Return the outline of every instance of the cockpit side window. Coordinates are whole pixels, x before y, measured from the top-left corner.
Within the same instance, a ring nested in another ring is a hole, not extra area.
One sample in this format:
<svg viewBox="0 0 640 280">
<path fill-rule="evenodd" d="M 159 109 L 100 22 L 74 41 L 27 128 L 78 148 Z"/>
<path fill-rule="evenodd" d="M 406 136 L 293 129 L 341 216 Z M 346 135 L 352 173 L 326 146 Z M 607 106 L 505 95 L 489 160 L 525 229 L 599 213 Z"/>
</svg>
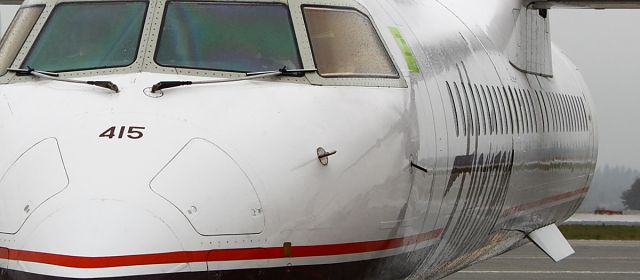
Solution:
<svg viewBox="0 0 640 280">
<path fill-rule="evenodd" d="M 17 11 L 16 15 L 10 25 L 5 34 L 0 42 L 0 75 L 6 74 L 7 70 L 12 64 L 25 41 L 41 14 L 45 6 L 31 6 L 21 8 Z"/>
<path fill-rule="evenodd" d="M 24 61 L 22 67 L 31 67 L 39 70 L 61 72 L 129 66 L 136 60 L 148 3 L 144 1 L 134 1 L 132 2 L 89 2 L 63 3 L 56 6 Z"/>
<path fill-rule="evenodd" d="M 219 71 L 240 72 L 251 72 L 276 70 L 285 67 L 289 69 L 301 69 L 301 61 L 288 7 L 284 4 L 272 3 L 216 2 L 198 2 L 168 1 L 159 37 L 155 60 L 161 66 Z"/>
<path fill-rule="evenodd" d="M 386 78 L 398 78 L 399 75 L 390 57 L 369 18 L 356 10 L 327 7 L 304 6 L 303 12 L 315 62 L 320 75 L 327 78 L 336 77 L 363 77 Z"/>
</svg>

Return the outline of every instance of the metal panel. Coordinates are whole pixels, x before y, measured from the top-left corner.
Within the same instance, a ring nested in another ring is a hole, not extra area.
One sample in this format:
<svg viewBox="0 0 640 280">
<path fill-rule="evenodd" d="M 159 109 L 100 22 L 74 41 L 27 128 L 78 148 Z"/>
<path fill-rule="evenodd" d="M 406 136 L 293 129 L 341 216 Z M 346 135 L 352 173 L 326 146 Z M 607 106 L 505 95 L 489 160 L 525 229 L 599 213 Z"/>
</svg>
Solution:
<svg viewBox="0 0 640 280">
<path fill-rule="evenodd" d="M 509 46 L 509 58 L 512 65 L 519 70 L 525 73 L 549 77 L 553 75 L 551 51 L 551 44 L 549 28 L 549 18 L 541 14 L 538 10 L 526 9 L 523 7 L 517 16 L 518 19 Z"/>
<path fill-rule="evenodd" d="M 233 158 L 215 144 L 203 139 L 193 139 L 172 159 L 150 183 L 152 190 L 178 208 L 200 234 L 209 235 L 257 234 L 262 232 L 264 228 L 264 218 L 261 204 L 250 180 L 243 170 L 239 167 Z"/>
<path fill-rule="evenodd" d="M 18 232 L 27 219 L 46 201 L 64 190 L 68 186 L 69 181 L 56 138 L 48 138 L 37 143 L 22 154 L 4 174 L 0 180 L 0 191 L 3 195 L 3 199 L 0 203 L 0 232 L 13 234 Z"/>
<path fill-rule="evenodd" d="M 541 0 L 539 1 L 529 1 L 530 8 L 537 9 L 562 8 L 572 8 L 595 9 L 636 9 L 640 8 L 640 1 L 634 0 Z"/>
<path fill-rule="evenodd" d="M 575 252 L 571 246 L 555 224 L 551 224 L 551 225 L 541 228 L 530 233 L 528 237 L 541 249 L 551 258 L 556 262 L 560 261 L 575 253 Z"/>
</svg>

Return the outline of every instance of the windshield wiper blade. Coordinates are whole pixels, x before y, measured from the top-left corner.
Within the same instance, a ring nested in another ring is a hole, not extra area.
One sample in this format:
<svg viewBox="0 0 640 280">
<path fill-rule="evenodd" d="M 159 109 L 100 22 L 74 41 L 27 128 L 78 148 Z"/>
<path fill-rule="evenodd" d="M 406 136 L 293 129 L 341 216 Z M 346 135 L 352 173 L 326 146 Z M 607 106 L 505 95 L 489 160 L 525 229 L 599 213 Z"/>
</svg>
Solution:
<svg viewBox="0 0 640 280">
<path fill-rule="evenodd" d="M 160 90 L 170 88 L 182 86 L 204 84 L 211 84 L 233 82 L 240 81 L 253 80 L 268 77 L 287 75 L 296 74 L 301 74 L 311 72 L 316 72 L 318 69 L 288 69 L 284 67 L 275 71 L 252 72 L 246 73 L 246 77 L 213 80 L 195 81 L 162 81 L 157 83 L 152 86 L 151 91 L 154 93 Z"/>
<path fill-rule="evenodd" d="M 18 75 L 30 75 L 45 79 L 71 83 L 86 84 L 103 88 L 111 90 L 117 93 L 120 91 L 117 85 L 109 81 L 84 81 L 76 80 L 61 78 L 59 73 L 37 70 L 27 66 L 27 69 L 6 69 L 9 71 L 14 72 Z"/>
</svg>

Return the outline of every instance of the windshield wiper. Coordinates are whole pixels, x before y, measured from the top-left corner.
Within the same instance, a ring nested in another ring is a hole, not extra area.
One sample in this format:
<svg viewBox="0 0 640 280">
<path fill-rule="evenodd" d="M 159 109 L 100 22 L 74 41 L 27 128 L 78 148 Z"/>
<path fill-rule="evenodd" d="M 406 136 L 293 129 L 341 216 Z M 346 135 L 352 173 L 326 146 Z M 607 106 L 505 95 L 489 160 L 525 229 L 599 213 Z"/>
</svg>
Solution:
<svg viewBox="0 0 640 280">
<path fill-rule="evenodd" d="M 61 78 L 59 73 L 37 70 L 27 66 L 27 69 L 6 69 L 9 71 L 14 72 L 18 75 L 30 75 L 45 79 L 71 83 L 86 84 L 103 88 L 111 90 L 117 93 L 119 92 L 118 86 L 113 83 L 109 81 L 84 81 L 76 80 Z"/>
<path fill-rule="evenodd" d="M 288 69 L 284 67 L 278 70 L 258 72 L 252 72 L 246 73 L 246 77 L 213 80 L 195 81 L 163 81 L 159 82 L 152 86 L 151 91 L 154 93 L 160 90 L 170 88 L 189 85 L 210 84 L 233 82 L 240 81 L 253 80 L 268 77 L 279 76 L 284 75 L 299 74 L 311 72 L 316 72 L 318 69 Z"/>
</svg>

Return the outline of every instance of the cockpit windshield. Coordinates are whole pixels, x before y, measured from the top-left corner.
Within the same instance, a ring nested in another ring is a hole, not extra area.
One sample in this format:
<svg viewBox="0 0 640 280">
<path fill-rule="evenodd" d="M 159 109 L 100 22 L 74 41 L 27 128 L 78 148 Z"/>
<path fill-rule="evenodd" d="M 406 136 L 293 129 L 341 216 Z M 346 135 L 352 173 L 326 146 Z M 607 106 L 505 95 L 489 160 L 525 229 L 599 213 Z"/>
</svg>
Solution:
<svg viewBox="0 0 640 280">
<path fill-rule="evenodd" d="M 301 64 L 288 7 L 284 4 L 266 3 L 201 2 L 200 2 L 169 1 L 167 5 L 165 15 L 160 34 L 155 60 L 159 65 L 172 67 L 240 72 L 268 71 L 285 67 L 289 69 L 300 69 Z"/>
<path fill-rule="evenodd" d="M 148 2 L 140 1 L 137 2 L 90 2 L 62 3 L 55 8 L 23 63 L 23 68 L 30 67 L 40 70 L 58 72 L 128 66 L 135 61 L 142 32 Z"/>
</svg>

